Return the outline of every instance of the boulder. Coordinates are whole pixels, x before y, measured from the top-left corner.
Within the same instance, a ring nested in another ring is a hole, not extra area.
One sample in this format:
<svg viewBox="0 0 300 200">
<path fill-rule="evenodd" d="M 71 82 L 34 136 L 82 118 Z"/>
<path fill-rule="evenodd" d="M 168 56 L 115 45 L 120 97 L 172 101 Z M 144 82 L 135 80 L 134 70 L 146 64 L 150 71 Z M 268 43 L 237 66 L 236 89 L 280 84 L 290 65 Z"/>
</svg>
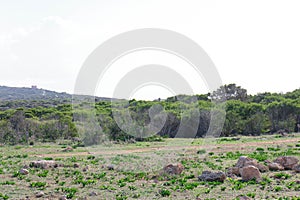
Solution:
<svg viewBox="0 0 300 200">
<path fill-rule="evenodd" d="M 203 171 L 201 176 L 198 177 L 198 180 L 201 181 L 214 181 L 225 182 L 223 181 L 227 178 L 226 177 L 225 173 L 221 172 L 215 172 L 207 171 Z"/>
<path fill-rule="evenodd" d="M 297 165 L 299 161 L 296 157 L 288 156 L 281 156 L 274 160 L 274 162 L 279 164 L 285 168 L 283 169 L 289 170 L 293 169 L 293 167 Z"/>
<path fill-rule="evenodd" d="M 177 175 L 181 174 L 184 168 L 182 164 L 178 163 L 177 165 L 170 164 L 164 167 L 163 170 L 164 173 L 173 175 Z"/>
<path fill-rule="evenodd" d="M 242 168 L 241 167 L 239 171 L 243 181 L 249 181 L 255 179 L 256 181 L 260 181 L 262 179 L 261 174 L 258 168 L 254 166 L 248 165 L 250 166 L 246 166 Z"/>
<path fill-rule="evenodd" d="M 272 162 L 268 164 L 268 168 L 272 171 L 275 171 L 284 170 L 284 167 L 278 163 Z"/>
<path fill-rule="evenodd" d="M 19 173 L 23 175 L 26 175 L 30 172 L 26 169 L 23 168 L 19 170 Z"/>
<path fill-rule="evenodd" d="M 251 158 L 245 156 L 241 156 L 238 161 L 236 165 L 235 166 L 235 167 L 242 168 L 246 166 L 254 166 L 258 168 L 260 172 L 265 172 L 269 171 L 268 167 L 264 165 L 259 163 L 255 160 Z"/>
</svg>

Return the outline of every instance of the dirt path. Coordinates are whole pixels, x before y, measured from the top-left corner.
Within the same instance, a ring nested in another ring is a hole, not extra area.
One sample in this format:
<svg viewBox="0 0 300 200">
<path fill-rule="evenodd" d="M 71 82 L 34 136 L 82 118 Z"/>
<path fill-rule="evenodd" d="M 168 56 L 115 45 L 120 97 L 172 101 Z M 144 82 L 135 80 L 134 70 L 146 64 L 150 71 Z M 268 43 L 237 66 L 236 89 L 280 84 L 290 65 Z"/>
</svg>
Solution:
<svg viewBox="0 0 300 200">
<path fill-rule="evenodd" d="M 208 149 L 214 152 L 225 152 L 242 150 L 249 147 L 261 147 L 266 146 L 271 144 L 274 145 L 278 145 L 287 143 L 296 142 L 300 140 L 300 138 L 294 138 L 290 139 L 285 139 L 273 141 L 267 141 L 249 142 L 233 144 L 222 144 L 206 145 L 202 145 L 194 146 L 196 145 L 182 146 L 171 146 L 151 147 L 139 148 L 128 150 L 105 150 L 94 152 L 69 152 L 63 153 L 43 154 L 39 154 L 33 155 L 31 156 L 38 157 L 66 157 L 77 156 L 98 155 L 111 155 L 124 154 L 139 153 L 143 153 L 157 151 L 164 151 L 169 150 L 167 151 L 188 150 L 193 150 L 204 149 L 208 150 Z"/>
</svg>

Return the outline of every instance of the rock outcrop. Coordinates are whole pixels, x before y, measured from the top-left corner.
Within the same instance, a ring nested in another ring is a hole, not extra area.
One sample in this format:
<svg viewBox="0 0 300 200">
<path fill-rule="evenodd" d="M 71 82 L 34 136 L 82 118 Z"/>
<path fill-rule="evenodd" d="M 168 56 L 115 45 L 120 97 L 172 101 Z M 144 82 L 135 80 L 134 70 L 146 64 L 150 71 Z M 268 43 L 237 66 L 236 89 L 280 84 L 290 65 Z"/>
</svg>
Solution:
<svg viewBox="0 0 300 200">
<path fill-rule="evenodd" d="M 198 177 L 198 180 L 201 181 L 214 181 L 225 182 L 223 181 L 227 178 L 226 177 L 225 173 L 221 172 L 215 172 L 207 171 L 203 171 L 201 176 Z"/>
<path fill-rule="evenodd" d="M 269 164 L 268 162 L 268 166 L 271 171 L 279 171 L 284 170 L 284 167 L 278 163 L 274 162 L 270 162 Z"/>
<path fill-rule="evenodd" d="M 241 156 L 238 161 L 236 165 L 235 166 L 235 167 L 242 168 L 246 166 L 254 166 L 259 169 L 260 172 L 265 172 L 269 171 L 269 168 L 266 166 L 262 164 L 257 162 L 256 160 L 245 156 Z"/>
<path fill-rule="evenodd" d="M 298 163 L 299 161 L 300 160 L 295 157 L 289 156 L 281 156 L 274 160 L 274 163 L 277 163 L 284 167 L 284 169 L 289 170 L 293 169 L 295 165 L 296 166 Z"/>
<path fill-rule="evenodd" d="M 243 181 L 248 181 L 256 179 L 254 180 L 259 181 L 262 179 L 261 174 L 258 168 L 254 166 L 250 165 L 248 166 L 246 166 L 242 168 L 240 168 L 240 174 L 242 178 Z"/>
</svg>

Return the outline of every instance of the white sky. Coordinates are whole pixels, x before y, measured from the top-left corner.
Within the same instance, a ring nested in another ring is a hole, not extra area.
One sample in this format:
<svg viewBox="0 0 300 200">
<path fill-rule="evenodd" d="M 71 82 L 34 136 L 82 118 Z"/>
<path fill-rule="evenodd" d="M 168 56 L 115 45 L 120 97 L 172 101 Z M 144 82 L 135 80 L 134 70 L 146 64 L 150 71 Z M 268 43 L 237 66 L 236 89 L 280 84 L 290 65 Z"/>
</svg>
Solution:
<svg viewBox="0 0 300 200">
<path fill-rule="evenodd" d="M 172 30 L 183 34 L 195 41 L 207 52 L 217 67 L 222 79 L 223 83 L 235 83 L 247 89 L 249 94 L 266 91 L 277 92 L 291 91 L 300 87 L 300 1 L 284 0 L 253 0 L 249 1 L 237 0 L 214 0 L 201 1 L 197 0 L 150 0 L 91 0 L 87 1 L 71 0 L 62 1 L 54 0 L 25 0 L 0 0 L 0 85 L 17 86 L 27 86 L 36 85 L 41 88 L 72 93 L 77 75 L 83 62 L 94 49 L 109 38 L 123 32 L 141 28 L 160 28 Z M 102 80 L 107 87 L 99 87 L 97 96 L 108 96 L 112 94 L 114 84 L 112 80 L 116 81 L 123 76 L 117 66 L 134 66 L 152 63 L 160 64 L 165 63 L 176 69 L 185 65 L 173 57 L 156 52 L 148 53 L 144 52 L 120 61 L 113 66 L 110 72 Z M 144 91 L 138 91 L 133 97 L 150 99 L 172 95 L 170 91 L 154 86 L 144 88 Z M 197 77 L 187 71 L 183 76 L 193 84 L 197 83 Z M 195 93 L 207 93 L 204 83 L 200 80 L 200 85 L 194 88 Z"/>
</svg>

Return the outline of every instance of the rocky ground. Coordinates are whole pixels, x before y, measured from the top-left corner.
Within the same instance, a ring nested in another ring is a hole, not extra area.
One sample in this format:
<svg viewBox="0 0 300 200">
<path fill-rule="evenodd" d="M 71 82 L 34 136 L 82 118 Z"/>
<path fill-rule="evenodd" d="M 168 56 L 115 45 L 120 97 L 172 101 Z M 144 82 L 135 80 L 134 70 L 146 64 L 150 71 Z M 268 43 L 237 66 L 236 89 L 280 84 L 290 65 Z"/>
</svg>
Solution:
<svg viewBox="0 0 300 200">
<path fill-rule="evenodd" d="M 37 144 L 33 146 L 0 146 L 0 199 L 147 199 L 292 199 L 300 199 L 300 167 L 299 163 L 300 153 L 300 137 L 296 135 L 284 136 L 274 135 L 270 136 L 253 137 L 231 138 L 204 141 L 200 139 L 189 141 L 170 139 L 163 142 L 152 143 L 142 142 L 131 144 L 121 144 L 102 147 L 82 148 L 72 147 L 71 143 L 49 144 Z"/>
</svg>

